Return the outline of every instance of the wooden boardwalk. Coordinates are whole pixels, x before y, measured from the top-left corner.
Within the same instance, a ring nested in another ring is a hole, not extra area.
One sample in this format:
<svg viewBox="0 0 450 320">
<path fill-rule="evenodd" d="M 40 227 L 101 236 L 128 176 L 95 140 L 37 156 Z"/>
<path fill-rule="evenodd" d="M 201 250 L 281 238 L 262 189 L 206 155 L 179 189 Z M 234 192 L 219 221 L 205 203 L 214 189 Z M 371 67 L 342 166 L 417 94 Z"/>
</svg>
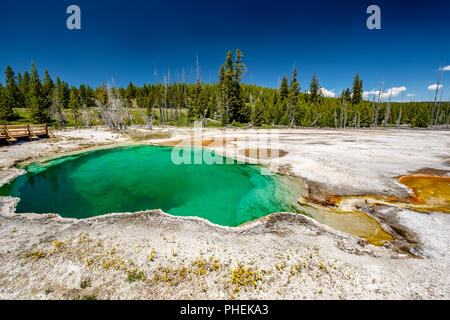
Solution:
<svg viewBox="0 0 450 320">
<path fill-rule="evenodd" d="M 17 141 L 18 138 L 27 138 L 30 140 L 37 139 L 41 136 L 45 136 L 49 137 L 48 128 L 46 124 L 30 124 L 28 125 L 6 125 L 0 126 L 0 141 L 5 140 L 10 144 L 13 142 Z"/>
</svg>

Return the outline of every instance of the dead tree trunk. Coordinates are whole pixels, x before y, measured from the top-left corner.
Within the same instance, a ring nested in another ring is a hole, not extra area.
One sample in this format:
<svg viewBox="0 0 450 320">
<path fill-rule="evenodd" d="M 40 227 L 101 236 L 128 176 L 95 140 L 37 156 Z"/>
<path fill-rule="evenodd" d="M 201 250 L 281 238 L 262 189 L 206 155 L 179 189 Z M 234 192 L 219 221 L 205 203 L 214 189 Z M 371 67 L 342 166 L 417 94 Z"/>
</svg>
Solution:
<svg viewBox="0 0 450 320">
<path fill-rule="evenodd" d="M 382 81 L 380 85 L 379 95 L 378 96 L 378 100 L 376 108 L 374 123 L 374 128 L 377 128 L 378 126 L 378 120 L 379 110 L 382 99 L 383 81 Z"/>
<path fill-rule="evenodd" d="M 440 108 L 442 100 L 442 90 L 441 93 L 438 105 L 437 104 L 437 108 L 436 117 L 434 123 L 435 125 L 439 125 L 440 121 L 439 122 Z"/>
<path fill-rule="evenodd" d="M 402 106 L 400 106 L 399 114 L 398 118 L 396 122 L 396 127 L 399 128 L 401 123 L 402 110 Z"/>
<path fill-rule="evenodd" d="M 386 127 L 388 123 L 390 114 L 390 106 L 392 94 L 392 89 L 390 89 L 390 93 L 388 103 L 386 107 L 385 117 L 383 122 L 383 126 Z"/>
<path fill-rule="evenodd" d="M 170 70 L 168 70 L 167 82 L 165 81 L 165 116 L 167 124 L 169 124 L 170 119 L 169 118 L 169 99 L 168 90 L 168 86 L 170 82 Z"/>
<path fill-rule="evenodd" d="M 180 103 L 180 90 L 179 83 L 177 83 L 177 94 L 175 108 L 175 120 L 178 125 L 181 123 L 179 123 L 178 112 L 178 106 L 180 105 L 179 101 Z"/>
<path fill-rule="evenodd" d="M 123 107 L 123 103 L 117 94 L 115 87 L 109 86 L 107 90 L 108 96 L 108 105 L 104 105 L 102 102 L 98 101 L 100 111 L 100 115 L 105 124 L 112 130 L 126 130 L 126 123 L 127 115 Z"/>
<path fill-rule="evenodd" d="M 60 128 L 64 125 L 65 121 L 65 119 L 62 105 L 61 100 L 58 94 L 58 90 L 55 88 L 52 93 L 52 103 L 50 109 L 50 113 L 57 121 Z"/>
<path fill-rule="evenodd" d="M 431 115 L 430 120 L 430 127 L 434 125 L 435 123 L 435 112 L 437 100 L 437 96 L 439 91 L 441 79 L 442 72 L 440 72 L 437 80 L 436 89 L 435 93 L 433 106 Z"/>
<path fill-rule="evenodd" d="M 373 126 L 375 115 L 375 93 L 373 96 L 371 107 L 371 120 L 372 126 Z"/>
<path fill-rule="evenodd" d="M 335 107 L 334 114 L 334 127 L 337 128 L 337 112 Z"/>
</svg>

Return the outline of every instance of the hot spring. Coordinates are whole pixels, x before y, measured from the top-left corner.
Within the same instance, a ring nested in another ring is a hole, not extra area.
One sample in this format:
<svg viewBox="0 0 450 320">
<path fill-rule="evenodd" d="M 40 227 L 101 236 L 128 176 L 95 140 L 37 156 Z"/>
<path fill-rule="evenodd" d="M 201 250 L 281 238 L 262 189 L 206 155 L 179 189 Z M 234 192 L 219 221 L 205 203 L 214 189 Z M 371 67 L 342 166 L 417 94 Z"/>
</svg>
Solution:
<svg viewBox="0 0 450 320">
<path fill-rule="evenodd" d="M 297 212 L 296 202 L 303 192 L 303 186 L 287 177 L 279 175 L 261 175 L 261 166 L 249 164 L 242 164 L 226 158 L 221 159 L 224 164 L 177 164 L 172 161 L 172 147 L 153 146 L 145 145 L 112 148 L 93 151 L 59 158 L 44 162 L 39 162 L 23 167 L 28 172 L 0 188 L 0 195 L 21 198 L 16 209 L 16 213 L 57 213 L 64 217 L 79 218 L 86 218 L 110 213 L 129 212 L 157 209 L 176 216 L 197 216 L 223 226 L 236 226 L 276 212 Z M 182 152 L 185 158 L 191 158 L 193 163 L 196 156 L 222 158 L 212 152 L 204 149 L 184 148 Z"/>
</svg>

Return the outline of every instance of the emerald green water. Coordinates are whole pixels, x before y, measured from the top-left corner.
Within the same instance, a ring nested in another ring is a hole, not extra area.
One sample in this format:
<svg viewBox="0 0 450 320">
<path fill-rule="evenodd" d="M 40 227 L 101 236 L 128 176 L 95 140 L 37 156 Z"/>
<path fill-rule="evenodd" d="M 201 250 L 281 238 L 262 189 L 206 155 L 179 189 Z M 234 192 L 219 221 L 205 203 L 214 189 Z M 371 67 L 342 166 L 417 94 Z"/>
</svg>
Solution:
<svg viewBox="0 0 450 320">
<path fill-rule="evenodd" d="M 296 211 L 295 204 L 302 191 L 301 186 L 286 177 L 277 175 L 261 175 L 259 166 L 247 164 L 174 164 L 171 159 L 172 147 L 146 146 L 135 146 L 100 150 L 60 158 L 42 163 L 35 163 L 23 168 L 28 172 L 0 188 L 0 195 L 20 197 L 16 213 L 57 213 L 64 217 L 85 218 L 114 212 L 133 212 L 158 208 L 170 214 L 180 216 L 198 216 L 220 225 L 235 226 L 275 212 Z M 182 151 L 193 160 L 195 155 L 202 154 L 213 157 L 225 159 L 207 150 L 187 148 Z"/>
</svg>

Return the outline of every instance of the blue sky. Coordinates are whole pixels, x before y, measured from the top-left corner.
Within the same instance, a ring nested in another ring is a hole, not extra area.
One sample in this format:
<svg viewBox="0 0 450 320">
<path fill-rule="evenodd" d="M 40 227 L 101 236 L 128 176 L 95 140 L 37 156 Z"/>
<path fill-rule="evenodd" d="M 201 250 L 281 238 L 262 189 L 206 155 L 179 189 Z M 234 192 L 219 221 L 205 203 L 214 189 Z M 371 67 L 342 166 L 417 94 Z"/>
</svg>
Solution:
<svg viewBox="0 0 450 320">
<path fill-rule="evenodd" d="M 294 64 L 298 70 L 302 91 L 307 90 L 314 71 L 325 89 L 338 94 L 345 88 L 351 87 L 353 76 L 358 72 L 364 81 L 363 86 L 364 91 L 378 90 L 383 79 L 385 92 L 388 88 L 403 88 L 392 91 L 399 94 L 392 100 L 400 100 L 402 91 L 405 100 L 432 100 L 435 93 L 426 87 L 436 83 L 439 68 L 450 65 L 450 1 L 363 0 L 269 1 L 214 1 L 161 1 L 113 0 L 107 1 L 61 0 L 21 1 L 1 0 L 0 5 L 0 69 L 4 70 L 10 64 L 17 73 L 29 70 L 31 61 L 35 62 L 41 75 L 46 67 L 54 79 L 58 76 L 73 85 L 84 83 L 96 86 L 113 78 L 118 85 L 127 85 L 130 80 L 139 85 L 155 81 L 154 71 L 155 65 L 160 77 L 170 69 L 171 79 L 181 78 L 182 67 L 189 82 L 194 79 L 195 61 L 198 54 L 202 80 L 208 82 L 217 82 L 217 72 L 228 50 L 242 49 L 249 72 L 244 82 L 277 88 L 283 74 L 290 76 Z M 66 26 L 66 7 L 76 3 L 81 9 L 81 30 L 68 30 Z M 369 30 L 366 26 L 366 8 L 373 3 L 381 8 L 381 30 Z M 450 71 L 445 71 L 442 80 L 443 100 L 450 100 Z"/>
</svg>

